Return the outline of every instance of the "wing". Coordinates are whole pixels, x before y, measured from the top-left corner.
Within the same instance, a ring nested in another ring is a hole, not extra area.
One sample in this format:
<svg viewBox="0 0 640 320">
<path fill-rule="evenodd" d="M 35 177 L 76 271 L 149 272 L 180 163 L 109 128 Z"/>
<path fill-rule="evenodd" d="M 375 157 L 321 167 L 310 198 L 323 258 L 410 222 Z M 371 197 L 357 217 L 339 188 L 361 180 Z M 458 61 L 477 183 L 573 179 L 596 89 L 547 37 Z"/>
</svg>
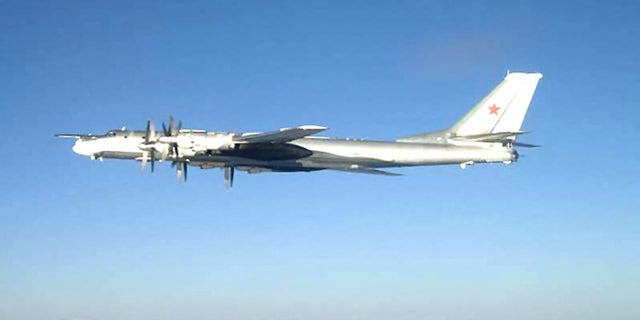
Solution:
<svg viewBox="0 0 640 320">
<path fill-rule="evenodd" d="M 260 133 L 244 133 L 233 137 L 233 142 L 238 143 L 273 143 L 273 144 L 286 142 L 295 140 L 327 130 L 328 128 L 320 126 L 310 125 L 306 125 L 294 128 L 285 128 L 275 131 Z"/>
</svg>

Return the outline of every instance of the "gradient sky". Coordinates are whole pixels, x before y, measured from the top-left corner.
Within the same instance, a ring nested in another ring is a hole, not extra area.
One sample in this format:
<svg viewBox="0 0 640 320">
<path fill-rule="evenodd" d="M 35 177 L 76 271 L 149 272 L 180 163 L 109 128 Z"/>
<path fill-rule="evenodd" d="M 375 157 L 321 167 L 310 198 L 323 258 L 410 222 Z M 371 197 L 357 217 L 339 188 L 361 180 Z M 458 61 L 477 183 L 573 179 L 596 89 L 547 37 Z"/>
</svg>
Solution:
<svg viewBox="0 0 640 320">
<path fill-rule="evenodd" d="M 423 1 L 203 1 L 193 2 L 135 1 L 0 1 L 0 114 L 3 125 L 0 194 L 0 318 L 9 320 L 246 319 L 640 319 L 640 187 L 638 170 L 640 119 L 640 5 L 635 1 L 456 1 L 452 4 Z M 402 178 L 336 173 L 237 175 L 235 189 L 225 190 L 220 170 L 191 170 L 188 184 L 177 183 L 170 167 L 161 163 L 153 176 L 140 174 L 139 164 L 131 161 L 92 161 L 71 152 L 72 141 L 53 138 L 59 132 L 101 133 L 118 127 L 143 128 L 148 117 L 160 122 L 172 114 L 190 128 L 230 131 L 260 131 L 305 124 L 326 125 L 330 136 L 387 139 L 449 126 L 501 80 L 507 70 L 544 73 L 523 128 L 532 132 L 521 139 L 544 148 L 520 150 L 527 156 L 515 165 L 480 165 L 461 170 L 458 166 L 397 169 Z"/>
</svg>

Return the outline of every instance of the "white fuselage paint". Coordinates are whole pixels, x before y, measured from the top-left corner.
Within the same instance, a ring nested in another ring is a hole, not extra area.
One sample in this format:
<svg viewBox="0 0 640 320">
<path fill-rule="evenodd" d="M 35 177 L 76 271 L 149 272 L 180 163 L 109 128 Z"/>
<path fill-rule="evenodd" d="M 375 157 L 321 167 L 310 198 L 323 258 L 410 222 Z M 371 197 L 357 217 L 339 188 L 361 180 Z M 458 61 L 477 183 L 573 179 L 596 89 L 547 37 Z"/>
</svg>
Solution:
<svg viewBox="0 0 640 320">
<path fill-rule="evenodd" d="M 473 145 L 462 146 L 450 144 L 437 144 L 407 143 L 383 141 L 353 140 L 326 139 L 304 138 L 292 143 L 316 152 L 323 152 L 354 159 L 363 158 L 380 160 L 385 164 L 375 165 L 377 167 L 410 166 L 446 164 L 470 162 L 509 162 L 515 160 L 514 154 L 508 149 L 499 144 L 477 143 Z"/>
<path fill-rule="evenodd" d="M 507 163 L 517 160 L 517 156 L 512 149 L 505 147 L 498 143 L 473 142 L 442 144 L 413 143 L 386 141 L 353 140 L 310 137 L 289 142 L 314 152 L 312 156 L 291 161 L 308 161 L 312 163 L 317 163 L 319 167 L 324 163 L 363 165 L 370 167 L 391 167 L 488 162 L 503 162 Z M 73 146 L 73 152 L 94 158 L 139 159 L 143 156 L 143 151 L 139 147 L 144 141 L 144 133 L 136 132 L 122 132 L 115 136 L 98 136 L 86 139 L 78 139 Z M 188 158 L 198 153 L 232 146 L 233 133 L 199 132 L 181 132 L 177 138 L 180 156 Z M 267 167 L 271 161 L 258 161 L 247 159 L 247 165 L 256 164 Z M 241 165 L 242 159 L 234 158 L 234 165 Z M 224 162 L 219 157 L 211 161 L 219 164 Z M 286 162 L 278 161 L 278 166 L 286 165 Z M 198 161 L 201 166 L 204 158 L 198 157 Z M 307 164 L 306 167 L 313 167 L 313 164 Z"/>
</svg>

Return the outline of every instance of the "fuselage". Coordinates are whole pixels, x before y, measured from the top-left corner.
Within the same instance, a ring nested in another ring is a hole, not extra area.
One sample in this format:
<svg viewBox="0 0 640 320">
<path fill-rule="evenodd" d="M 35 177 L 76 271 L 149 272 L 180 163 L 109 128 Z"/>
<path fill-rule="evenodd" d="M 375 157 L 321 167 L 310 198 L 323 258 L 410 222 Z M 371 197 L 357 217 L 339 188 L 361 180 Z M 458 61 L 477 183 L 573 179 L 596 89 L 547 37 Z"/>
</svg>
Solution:
<svg viewBox="0 0 640 320">
<path fill-rule="evenodd" d="M 282 145 L 282 150 L 273 156 L 259 152 L 245 152 L 233 144 L 234 133 L 197 131 L 182 131 L 177 137 L 179 148 L 179 159 L 170 154 L 165 160 L 187 162 L 191 165 L 207 168 L 233 166 L 248 169 L 273 169 L 273 171 L 308 171 L 343 166 L 357 165 L 373 168 L 431 165 L 458 164 L 467 164 L 487 162 L 500 162 L 509 163 L 517 160 L 517 153 L 511 148 L 506 147 L 499 143 L 469 142 L 443 143 L 413 143 L 389 141 L 358 140 L 314 137 L 307 137 L 291 141 Z M 140 131 L 111 131 L 105 135 L 79 138 L 73 146 L 73 152 L 94 158 L 133 159 L 139 160 L 143 155 L 140 145 L 144 142 L 145 133 Z"/>
<path fill-rule="evenodd" d="M 143 173 L 148 162 L 153 173 L 155 161 L 171 161 L 175 165 L 177 177 L 181 177 L 186 181 L 188 165 L 203 168 L 223 168 L 226 185 L 232 186 L 235 169 L 252 173 L 313 171 L 326 169 L 346 172 L 385 175 L 399 175 L 380 169 L 392 167 L 458 164 L 463 168 L 467 165 L 477 163 L 510 163 L 518 160 L 518 154 L 512 146 L 531 147 L 537 146 L 516 141 L 517 137 L 527 132 L 520 130 L 539 80 L 543 77 L 540 73 L 510 73 L 487 95 L 450 127 L 442 130 L 424 132 L 399 138 L 394 141 L 382 141 L 324 138 L 315 136 L 329 128 L 317 125 L 305 125 L 262 132 L 229 133 L 200 130 L 182 130 L 181 122 L 176 122 L 170 115 L 168 125 L 162 124 L 162 131 L 156 131 L 153 120 L 148 119 L 145 131 L 113 130 L 104 135 L 58 134 L 58 137 L 78 139 L 72 149 L 77 153 L 94 158 L 134 159 L 140 161 Z"/>
<path fill-rule="evenodd" d="M 508 162 L 516 160 L 516 154 L 512 149 L 504 147 L 500 144 L 481 143 L 451 144 L 408 143 L 391 141 L 357 140 L 320 138 L 305 138 L 291 142 L 313 151 L 316 157 L 320 157 L 324 154 L 336 155 L 347 161 L 360 159 L 360 164 L 379 167 L 416 166 L 424 165 L 455 164 L 469 162 Z"/>
</svg>

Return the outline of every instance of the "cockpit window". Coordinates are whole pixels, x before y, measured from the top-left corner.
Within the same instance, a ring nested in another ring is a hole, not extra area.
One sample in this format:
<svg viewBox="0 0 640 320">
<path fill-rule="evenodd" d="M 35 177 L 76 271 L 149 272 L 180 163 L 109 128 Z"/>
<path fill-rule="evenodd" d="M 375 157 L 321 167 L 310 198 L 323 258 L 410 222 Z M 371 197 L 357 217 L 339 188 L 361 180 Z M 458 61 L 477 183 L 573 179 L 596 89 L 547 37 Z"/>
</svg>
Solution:
<svg viewBox="0 0 640 320">
<path fill-rule="evenodd" d="M 125 137 L 123 138 L 131 137 L 135 137 L 135 131 L 127 130 L 123 130 L 113 129 L 115 130 L 110 130 L 105 133 L 102 137 Z"/>
</svg>

